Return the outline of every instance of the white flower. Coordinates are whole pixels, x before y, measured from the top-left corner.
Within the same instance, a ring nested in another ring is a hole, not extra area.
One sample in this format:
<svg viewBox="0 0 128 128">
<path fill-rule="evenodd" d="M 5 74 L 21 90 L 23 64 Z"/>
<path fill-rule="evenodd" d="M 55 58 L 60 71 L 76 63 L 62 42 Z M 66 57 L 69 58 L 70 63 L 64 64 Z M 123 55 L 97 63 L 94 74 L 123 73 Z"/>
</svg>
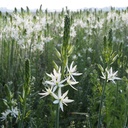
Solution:
<svg viewBox="0 0 128 128">
<path fill-rule="evenodd" d="M 59 88 L 58 91 L 58 97 L 57 95 L 53 93 L 53 96 L 56 100 L 52 103 L 57 104 L 59 104 L 60 107 L 63 112 L 63 105 L 64 103 L 67 107 L 67 103 L 70 103 L 74 101 L 75 100 L 68 99 L 67 95 L 68 93 L 68 91 L 66 91 L 62 96 L 61 92 L 61 88 Z"/>
<path fill-rule="evenodd" d="M 16 106 L 15 108 L 11 108 L 11 109 L 12 110 L 8 109 L 6 111 L 1 113 L 2 115 L 2 117 L 0 117 L 2 121 L 6 120 L 8 115 L 11 114 L 12 117 L 16 118 L 18 115 L 18 110 Z"/>
<path fill-rule="evenodd" d="M 103 77 L 102 75 L 101 77 L 102 79 L 106 79 L 108 81 L 106 82 L 111 81 L 114 83 L 116 82 L 113 80 L 120 80 L 122 78 L 117 77 L 117 75 L 118 71 L 114 72 L 112 70 L 112 66 L 108 71 L 107 67 L 105 70 L 107 72 L 102 72 Z"/>
<path fill-rule="evenodd" d="M 2 117 L 0 117 L 1 121 L 2 121 L 6 120 L 8 115 L 10 114 L 10 110 L 7 109 L 6 111 L 1 113 L 2 115 Z"/>
<path fill-rule="evenodd" d="M 70 85 L 74 90 L 78 90 L 76 88 L 71 85 L 74 85 L 79 83 L 79 82 L 71 80 L 70 75 L 67 80 L 68 85 Z"/>
<path fill-rule="evenodd" d="M 74 81 L 76 81 L 74 77 L 72 76 L 78 76 L 82 74 L 83 73 L 78 73 L 76 72 L 77 66 L 76 64 L 73 68 L 74 61 L 73 61 L 70 66 L 70 69 L 67 65 L 67 68 L 69 75 L 73 80 Z"/>
<path fill-rule="evenodd" d="M 55 85 L 59 84 L 61 80 L 61 72 L 59 71 L 61 71 L 60 67 L 58 71 L 57 72 L 54 68 L 53 71 L 54 72 L 50 74 L 46 73 L 49 77 L 51 77 L 52 80 L 50 81 L 46 81 L 46 83 L 54 86 Z"/>
<path fill-rule="evenodd" d="M 91 54 L 93 51 L 93 49 L 89 47 L 88 50 Z"/>
<path fill-rule="evenodd" d="M 74 38 L 76 36 L 76 32 L 74 27 L 72 26 L 71 25 L 70 32 L 70 36 Z"/>
<path fill-rule="evenodd" d="M 45 87 L 45 91 L 43 90 L 44 93 L 38 93 L 38 94 L 43 96 L 41 98 L 45 97 L 51 94 L 52 92 L 52 88 L 54 87 L 48 88 L 50 87 L 46 88 Z"/>
<path fill-rule="evenodd" d="M 13 108 L 12 108 L 10 112 L 11 112 L 11 116 L 15 117 L 15 119 L 18 115 L 18 111 L 17 107 Z"/>
<path fill-rule="evenodd" d="M 38 44 L 34 45 L 33 49 L 36 51 L 36 50 L 43 51 L 44 47 L 44 42 L 39 42 Z"/>
<path fill-rule="evenodd" d="M 49 81 L 45 81 L 45 83 L 51 86 L 54 86 L 53 93 L 57 88 L 58 87 L 62 87 L 65 85 L 63 84 L 66 80 L 67 79 L 61 80 L 61 69 L 60 67 L 58 71 L 57 72 L 54 68 L 53 73 L 54 74 L 50 73 L 52 74 L 47 74 L 50 78 L 51 76 L 51 80 Z"/>
<path fill-rule="evenodd" d="M 51 37 L 47 37 L 44 39 L 44 43 L 45 41 L 46 43 L 51 41 L 53 38 Z"/>
</svg>

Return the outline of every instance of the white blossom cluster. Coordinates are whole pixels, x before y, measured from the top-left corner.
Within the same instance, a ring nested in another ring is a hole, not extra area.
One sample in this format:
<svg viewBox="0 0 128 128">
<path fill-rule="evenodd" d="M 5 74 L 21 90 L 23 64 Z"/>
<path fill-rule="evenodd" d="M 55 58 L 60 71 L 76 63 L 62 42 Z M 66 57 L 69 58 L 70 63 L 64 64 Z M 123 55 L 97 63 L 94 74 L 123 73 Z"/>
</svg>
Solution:
<svg viewBox="0 0 128 128">
<path fill-rule="evenodd" d="M 7 120 L 7 118 L 11 116 L 12 117 L 17 118 L 18 117 L 19 109 L 18 111 L 17 107 L 12 108 L 14 107 L 10 108 L 12 109 L 8 109 L 1 113 L 3 115 L 0 117 L 1 121 Z"/>
<path fill-rule="evenodd" d="M 115 80 L 121 80 L 121 78 L 117 77 L 117 75 L 118 71 L 114 72 L 113 73 L 112 66 L 108 71 L 108 68 L 105 69 L 105 72 L 101 72 L 102 74 L 101 78 L 107 81 L 107 82 L 112 81 L 115 85 Z"/>
<path fill-rule="evenodd" d="M 7 17 L 7 21 L 5 21 L 5 26 L 4 24 L 1 32 L 0 35 L 0 40 L 4 40 L 8 41 L 12 39 L 13 40 L 15 40 L 20 47 L 20 48 L 25 49 L 30 49 L 30 47 L 32 52 L 33 52 L 38 49 L 38 50 L 43 51 L 44 43 L 51 41 L 53 38 L 51 36 L 47 35 L 45 35 L 46 27 L 47 23 L 49 25 L 51 25 L 53 21 L 51 19 L 47 18 L 44 16 L 37 16 L 39 15 L 34 16 L 33 14 L 29 14 L 29 15 L 25 13 L 26 14 L 22 15 L 19 13 L 15 14 L 14 12 L 11 16 L 11 18 Z"/>
<path fill-rule="evenodd" d="M 53 103 L 55 104 L 59 104 L 60 107 L 62 111 L 64 111 L 63 108 L 63 104 L 67 106 L 67 103 L 73 102 L 75 100 L 68 99 L 68 89 L 67 91 L 63 93 L 62 90 L 62 88 L 66 87 L 64 86 L 69 86 L 76 90 L 78 90 L 73 86 L 79 83 L 78 82 L 78 81 L 75 80 L 74 76 L 78 76 L 82 74 L 83 73 L 80 73 L 76 72 L 76 64 L 73 68 L 73 63 L 75 62 L 72 62 L 69 68 L 67 65 L 67 74 L 65 78 L 62 78 L 61 69 L 62 68 L 57 69 L 59 70 L 53 69 L 53 73 L 49 74 L 46 75 L 52 79 L 48 81 L 45 81 L 46 86 L 45 91 L 44 89 L 42 93 L 40 93 L 38 94 L 42 96 L 42 98 L 46 96 L 51 95 L 54 99 Z"/>
</svg>

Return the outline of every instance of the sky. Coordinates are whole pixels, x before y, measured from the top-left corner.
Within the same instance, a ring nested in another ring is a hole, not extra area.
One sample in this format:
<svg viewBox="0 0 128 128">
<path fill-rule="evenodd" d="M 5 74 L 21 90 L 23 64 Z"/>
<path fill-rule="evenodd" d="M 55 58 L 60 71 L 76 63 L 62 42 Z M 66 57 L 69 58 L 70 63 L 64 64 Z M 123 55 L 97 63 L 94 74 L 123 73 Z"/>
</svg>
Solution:
<svg viewBox="0 0 128 128">
<path fill-rule="evenodd" d="M 30 9 L 38 9 L 42 3 L 42 9 L 46 9 L 46 8 L 50 10 L 50 9 L 54 9 L 59 10 L 66 7 L 67 5 L 68 9 L 74 10 L 77 9 L 85 8 L 98 7 L 98 8 L 107 7 L 113 6 L 114 7 L 127 7 L 128 5 L 128 0 L 0 0 L 0 8 L 2 7 L 6 7 L 8 9 L 14 9 L 16 7 L 18 9 L 22 8 L 21 7 L 25 9 L 27 5 L 29 8 Z"/>
</svg>

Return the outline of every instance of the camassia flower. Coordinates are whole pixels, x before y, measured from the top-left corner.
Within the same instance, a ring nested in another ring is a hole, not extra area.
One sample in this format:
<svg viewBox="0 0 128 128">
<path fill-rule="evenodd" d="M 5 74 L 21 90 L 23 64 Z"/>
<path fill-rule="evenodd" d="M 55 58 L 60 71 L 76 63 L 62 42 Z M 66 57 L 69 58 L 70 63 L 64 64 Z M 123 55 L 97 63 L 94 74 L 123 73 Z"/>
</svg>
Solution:
<svg viewBox="0 0 128 128">
<path fill-rule="evenodd" d="M 76 64 L 73 68 L 74 61 L 73 61 L 70 66 L 70 69 L 67 65 L 67 68 L 69 75 L 73 80 L 74 81 L 76 81 L 74 77 L 74 76 L 78 76 L 82 74 L 83 73 L 78 73 L 76 72 L 77 68 L 77 66 Z"/>
<path fill-rule="evenodd" d="M 73 85 L 80 83 L 76 81 L 74 81 L 72 80 L 70 76 L 69 76 L 67 80 L 68 85 L 70 86 L 75 90 L 77 90 Z"/>
<path fill-rule="evenodd" d="M 45 81 L 45 83 L 49 85 L 55 87 L 53 89 L 53 93 L 58 87 L 62 87 L 65 85 L 63 84 L 66 80 L 67 79 L 61 80 L 61 69 L 60 67 L 58 71 L 54 69 L 53 68 L 53 73 L 49 74 L 47 73 L 48 76 L 52 78 L 51 79 L 50 81 Z"/>
<path fill-rule="evenodd" d="M 108 70 L 106 67 L 105 72 L 102 72 L 103 77 L 102 75 L 101 77 L 102 79 L 106 79 L 108 81 L 106 82 L 111 81 L 114 83 L 116 82 L 113 80 L 120 80 L 122 78 L 117 77 L 117 75 L 118 71 L 114 72 L 112 71 L 112 67 Z"/>
<path fill-rule="evenodd" d="M 53 93 L 52 92 L 53 87 L 50 88 L 50 87 L 46 88 L 45 87 L 45 91 L 43 90 L 42 89 L 43 93 L 40 93 L 38 94 L 43 96 L 41 98 L 45 97 Z"/>
<path fill-rule="evenodd" d="M 10 114 L 10 110 L 6 110 L 6 111 L 1 113 L 2 115 L 2 117 L 0 117 L 1 121 L 2 121 L 6 120 L 8 115 Z"/>
<path fill-rule="evenodd" d="M 11 108 L 11 109 L 4 110 L 6 111 L 1 113 L 2 115 L 2 117 L 0 117 L 1 121 L 3 121 L 7 119 L 7 117 L 11 116 L 12 117 L 17 118 L 18 117 L 19 109 L 18 111 L 17 107 L 12 108 L 14 107 Z"/>
<path fill-rule="evenodd" d="M 52 102 L 55 104 L 59 104 L 60 107 L 63 112 L 63 104 L 67 106 L 67 103 L 70 103 L 74 101 L 75 100 L 68 99 L 67 95 L 68 93 L 68 91 L 66 91 L 63 95 L 61 92 L 61 88 L 59 88 L 58 90 L 58 94 L 57 96 L 54 92 L 53 95 L 53 96 L 56 100 Z"/>
</svg>

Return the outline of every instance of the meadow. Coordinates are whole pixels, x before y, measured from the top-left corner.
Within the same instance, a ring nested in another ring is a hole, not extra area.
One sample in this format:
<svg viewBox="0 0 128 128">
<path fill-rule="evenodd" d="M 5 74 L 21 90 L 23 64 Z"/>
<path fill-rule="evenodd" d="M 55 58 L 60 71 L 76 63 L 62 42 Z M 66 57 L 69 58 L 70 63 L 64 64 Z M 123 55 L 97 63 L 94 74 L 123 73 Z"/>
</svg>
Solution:
<svg viewBox="0 0 128 128">
<path fill-rule="evenodd" d="M 75 11 L 71 11 L 66 8 L 59 12 L 51 12 L 47 10 L 43 11 L 41 7 L 34 12 L 36 13 L 31 12 L 28 7 L 19 11 L 15 8 L 13 12 L 0 13 L 0 127 L 3 128 L 128 128 L 128 8 L 124 9 L 118 10 L 113 7 L 108 11 L 93 9 L 88 9 Z"/>
</svg>

